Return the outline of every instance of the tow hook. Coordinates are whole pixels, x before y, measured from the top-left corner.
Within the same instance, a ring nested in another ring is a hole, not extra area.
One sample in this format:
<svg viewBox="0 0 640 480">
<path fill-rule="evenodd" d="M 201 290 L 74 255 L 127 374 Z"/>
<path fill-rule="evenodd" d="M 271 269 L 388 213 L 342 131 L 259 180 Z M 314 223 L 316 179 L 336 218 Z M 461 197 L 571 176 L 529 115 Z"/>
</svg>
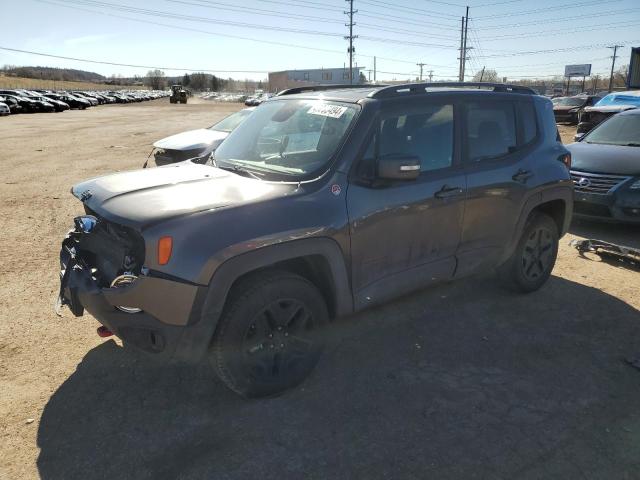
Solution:
<svg viewBox="0 0 640 480">
<path fill-rule="evenodd" d="M 101 326 L 97 328 L 97 333 L 100 337 L 104 338 L 109 337 L 113 335 L 113 332 L 112 332 L 104 326 Z"/>
</svg>

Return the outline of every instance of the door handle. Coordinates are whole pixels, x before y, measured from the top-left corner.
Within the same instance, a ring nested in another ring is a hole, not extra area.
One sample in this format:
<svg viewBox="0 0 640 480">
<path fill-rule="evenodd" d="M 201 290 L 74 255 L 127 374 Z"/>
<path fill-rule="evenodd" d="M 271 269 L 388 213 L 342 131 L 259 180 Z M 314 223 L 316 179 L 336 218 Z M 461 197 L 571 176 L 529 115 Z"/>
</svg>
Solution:
<svg viewBox="0 0 640 480">
<path fill-rule="evenodd" d="M 524 183 L 530 178 L 534 175 L 533 174 L 530 170 L 519 169 L 517 173 L 515 173 L 512 177 L 513 180 L 519 182 Z"/>
<path fill-rule="evenodd" d="M 450 187 L 446 185 L 442 187 L 442 189 L 435 193 L 434 196 L 435 198 L 442 199 L 458 196 L 463 193 L 463 189 L 459 187 Z"/>
</svg>

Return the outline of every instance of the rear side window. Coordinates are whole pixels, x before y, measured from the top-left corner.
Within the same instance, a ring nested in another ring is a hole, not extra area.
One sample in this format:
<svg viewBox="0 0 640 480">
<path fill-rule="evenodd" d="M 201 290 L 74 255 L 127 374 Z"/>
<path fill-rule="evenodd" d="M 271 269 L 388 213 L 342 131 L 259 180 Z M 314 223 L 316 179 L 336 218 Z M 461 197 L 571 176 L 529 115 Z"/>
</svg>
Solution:
<svg viewBox="0 0 640 480">
<path fill-rule="evenodd" d="M 466 113 L 467 121 L 467 143 L 469 160 L 476 162 L 498 158 L 515 151 L 517 144 L 516 125 L 514 105 L 510 102 L 476 102 L 468 104 Z"/>
<path fill-rule="evenodd" d="M 422 172 L 432 171 L 452 166 L 453 150 L 453 134 L 454 130 L 453 115 L 453 104 L 434 104 L 427 105 L 411 114 L 384 118 L 380 124 L 379 147 L 378 155 L 412 155 L 420 158 Z"/>
</svg>

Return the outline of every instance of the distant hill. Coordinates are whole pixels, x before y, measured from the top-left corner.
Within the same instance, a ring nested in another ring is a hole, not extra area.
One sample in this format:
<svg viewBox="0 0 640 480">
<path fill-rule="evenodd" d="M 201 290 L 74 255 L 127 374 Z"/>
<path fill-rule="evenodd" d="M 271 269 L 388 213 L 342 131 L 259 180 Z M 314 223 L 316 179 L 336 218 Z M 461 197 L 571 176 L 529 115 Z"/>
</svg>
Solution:
<svg viewBox="0 0 640 480">
<path fill-rule="evenodd" d="M 94 72 L 72 69 L 35 66 L 25 66 L 21 67 L 5 66 L 0 71 L 2 73 L 7 76 L 13 76 L 18 77 L 39 79 L 43 80 L 64 81 L 75 81 L 103 83 L 108 79 L 106 77 Z"/>
</svg>

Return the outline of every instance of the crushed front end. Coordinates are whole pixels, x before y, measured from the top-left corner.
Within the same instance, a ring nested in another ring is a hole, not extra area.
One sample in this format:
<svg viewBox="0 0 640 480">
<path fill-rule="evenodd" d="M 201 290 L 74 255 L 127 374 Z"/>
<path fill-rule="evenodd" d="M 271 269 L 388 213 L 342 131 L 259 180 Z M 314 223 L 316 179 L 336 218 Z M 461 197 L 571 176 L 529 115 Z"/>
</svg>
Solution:
<svg viewBox="0 0 640 480">
<path fill-rule="evenodd" d="M 127 343 L 151 353 L 162 354 L 170 357 L 174 355 L 185 329 L 199 320 L 200 308 L 196 308 L 203 293 L 203 287 L 162 275 L 158 275 L 144 267 L 145 251 L 145 242 L 141 234 L 133 229 L 110 222 L 95 215 L 90 214 L 75 218 L 74 227 L 64 239 L 60 253 L 61 277 L 58 307 L 67 306 L 76 317 L 82 316 L 85 310 L 95 317 L 104 327 Z"/>
</svg>

